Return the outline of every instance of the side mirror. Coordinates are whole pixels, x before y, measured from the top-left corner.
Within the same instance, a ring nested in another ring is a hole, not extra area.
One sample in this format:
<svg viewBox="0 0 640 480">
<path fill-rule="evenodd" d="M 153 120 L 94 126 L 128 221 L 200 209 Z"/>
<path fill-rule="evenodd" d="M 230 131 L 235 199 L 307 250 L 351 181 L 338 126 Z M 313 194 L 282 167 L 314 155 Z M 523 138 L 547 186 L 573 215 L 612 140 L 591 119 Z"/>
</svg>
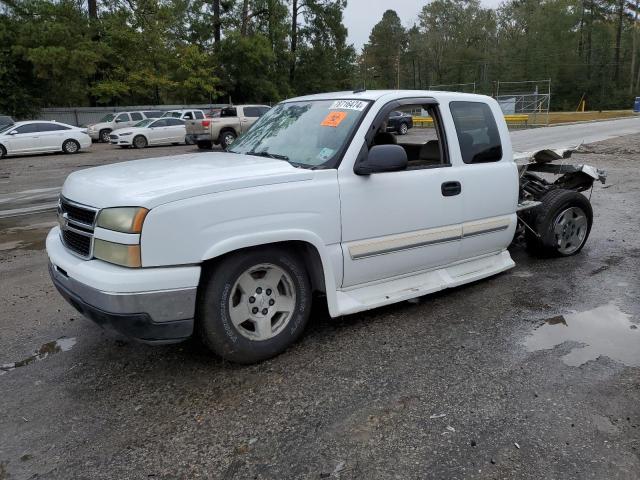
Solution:
<svg viewBox="0 0 640 480">
<path fill-rule="evenodd" d="M 117 119 L 116 118 L 115 123 L 122 123 L 123 121 L 124 120 Z"/>
<path fill-rule="evenodd" d="M 10 135 L 16 135 L 18 133 L 17 130 L 13 130 L 7 133 Z"/>
<path fill-rule="evenodd" d="M 408 159 L 407 154 L 404 148 L 398 145 L 377 145 L 370 149 L 366 158 L 354 166 L 354 172 L 358 175 L 368 175 L 376 173 L 399 171 L 406 170 L 408 163 Z"/>
</svg>

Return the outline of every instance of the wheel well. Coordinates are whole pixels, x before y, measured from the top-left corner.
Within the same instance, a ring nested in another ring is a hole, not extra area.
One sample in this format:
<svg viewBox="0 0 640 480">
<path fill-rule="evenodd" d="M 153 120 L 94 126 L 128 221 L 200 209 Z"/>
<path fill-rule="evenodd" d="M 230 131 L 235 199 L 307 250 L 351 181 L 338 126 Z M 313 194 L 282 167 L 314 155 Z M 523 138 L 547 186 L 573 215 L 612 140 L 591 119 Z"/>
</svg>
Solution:
<svg viewBox="0 0 640 480">
<path fill-rule="evenodd" d="M 219 134 L 219 138 L 226 132 L 230 132 L 237 136 L 237 133 L 234 128 L 230 127 L 226 127 L 222 129 L 221 129 Z"/>
<path fill-rule="evenodd" d="M 203 269 L 211 269 L 224 258 L 230 255 L 234 255 L 249 250 L 253 250 L 268 247 L 273 247 L 280 248 L 289 252 L 293 251 L 303 262 L 311 283 L 312 290 L 325 293 L 326 291 L 324 276 L 324 270 L 320 256 L 314 245 L 304 241 L 285 241 L 265 244 L 232 251 L 220 256 L 207 260 L 203 264 Z"/>
</svg>

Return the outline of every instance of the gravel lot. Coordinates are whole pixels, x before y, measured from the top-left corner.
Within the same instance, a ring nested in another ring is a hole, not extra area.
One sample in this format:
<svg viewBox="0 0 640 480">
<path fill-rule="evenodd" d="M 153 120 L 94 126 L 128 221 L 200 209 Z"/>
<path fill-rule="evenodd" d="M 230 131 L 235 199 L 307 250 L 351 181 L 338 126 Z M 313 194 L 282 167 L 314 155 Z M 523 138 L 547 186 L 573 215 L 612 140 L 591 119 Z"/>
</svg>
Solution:
<svg viewBox="0 0 640 480">
<path fill-rule="evenodd" d="M 215 358 L 196 342 L 151 348 L 114 337 L 81 317 L 56 293 L 47 276 L 43 237 L 55 220 L 52 212 L 0 220 L 0 366 L 0 475 L 0 479 L 315 479 L 322 478 L 367 479 L 557 478 L 638 479 L 640 470 L 640 237 L 637 226 L 640 204 L 640 134 L 585 146 L 576 161 L 608 170 L 608 185 L 593 188 L 595 224 L 585 250 L 574 258 L 548 260 L 532 258 L 518 245 L 511 250 L 518 267 L 496 277 L 429 297 L 331 321 L 319 301 L 308 332 L 298 344 L 275 359 L 250 367 L 233 366 Z M 0 192 L 5 194 L 57 184 L 90 155 L 22 158 L 1 161 Z M 162 147 L 133 152 L 97 146 L 105 154 L 92 156 L 91 165 L 115 161 L 133 153 L 147 156 L 194 151 L 194 147 Z"/>
</svg>

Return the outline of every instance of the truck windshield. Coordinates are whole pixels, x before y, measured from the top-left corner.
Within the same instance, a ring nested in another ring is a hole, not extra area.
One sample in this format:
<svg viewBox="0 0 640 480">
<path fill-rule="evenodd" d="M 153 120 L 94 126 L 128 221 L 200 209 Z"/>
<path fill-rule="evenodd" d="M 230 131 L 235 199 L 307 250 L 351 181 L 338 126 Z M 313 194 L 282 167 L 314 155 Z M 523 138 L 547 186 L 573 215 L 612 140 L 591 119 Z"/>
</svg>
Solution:
<svg viewBox="0 0 640 480">
<path fill-rule="evenodd" d="M 309 168 L 331 166 L 343 149 L 368 108 L 370 102 L 359 100 L 317 100 L 307 101 L 286 102 L 277 105 L 266 113 L 252 126 L 248 132 L 235 141 L 229 151 L 242 154 L 271 157 L 289 161 L 293 165 Z"/>
</svg>

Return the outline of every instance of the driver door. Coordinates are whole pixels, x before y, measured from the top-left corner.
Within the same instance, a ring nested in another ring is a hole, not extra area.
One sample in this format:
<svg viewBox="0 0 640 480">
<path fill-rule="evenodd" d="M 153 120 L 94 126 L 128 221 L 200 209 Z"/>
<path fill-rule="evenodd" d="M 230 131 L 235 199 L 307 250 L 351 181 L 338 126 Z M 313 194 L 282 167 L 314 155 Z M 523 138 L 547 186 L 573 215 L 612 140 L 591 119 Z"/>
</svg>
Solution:
<svg viewBox="0 0 640 480">
<path fill-rule="evenodd" d="M 443 266 L 458 260 L 461 239 L 463 207 L 460 195 L 447 188 L 458 181 L 460 166 L 451 165 L 437 104 L 431 99 L 411 99 L 412 104 L 392 102 L 377 116 L 370 131 L 379 131 L 370 142 L 369 149 L 380 142 L 400 144 L 405 150 L 410 163 L 407 170 L 356 176 L 352 168 L 340 168 L 339 174 L 342 226 L 342 242 L 344 269 L 343 288 L 410 274 Z M 433 120 L 412 130 L 410 135 L 399 137 L 394 133 L 386 132 L 388 118 L 393 109 L 417 115 L 427 110 Z"/>
</svg>

